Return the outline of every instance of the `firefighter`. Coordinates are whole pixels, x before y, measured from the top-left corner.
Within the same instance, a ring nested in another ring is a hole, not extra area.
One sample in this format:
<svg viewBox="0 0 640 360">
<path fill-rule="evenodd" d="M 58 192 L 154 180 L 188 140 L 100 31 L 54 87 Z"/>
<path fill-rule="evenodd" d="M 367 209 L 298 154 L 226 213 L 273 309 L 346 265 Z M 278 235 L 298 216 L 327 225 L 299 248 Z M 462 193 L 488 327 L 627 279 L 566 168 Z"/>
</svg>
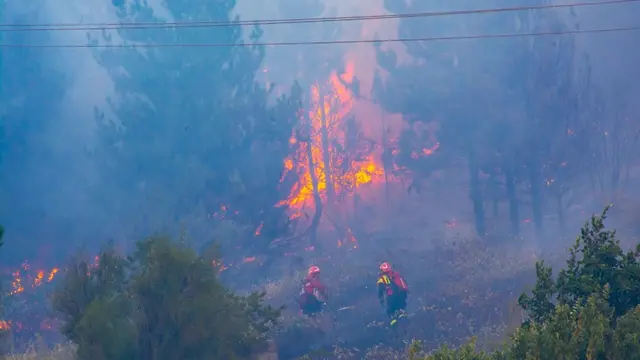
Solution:
<svg viewBox="0 0 640 360">
<path fill-rule="evenodd" d="M 407 298 L 409 289 L 407 284 L 403 277 L 397 272 L 392 269 L 391 265 L 387 262 L 383 262 L 379 267 L 380 271 L 377 282 L 378 298 L 381 306 L 385 308 L 387 314 L 391 319 L 390 326 L 395 325 L 400 318 L 406 317 L 405 309 L 407 304 Z"/>
<path fill-rule="evenodd" d="M 301 312 L 306 315 L 312 317 L 322 312 L 324 305 L 328 301 L 328 296 L 326 287 L 320 280 L 320 267 L 313 265 L 308 269 L 308 273 L 304 280 L 300 294 L 300 300 L 299 298 Z"/>
</svg>

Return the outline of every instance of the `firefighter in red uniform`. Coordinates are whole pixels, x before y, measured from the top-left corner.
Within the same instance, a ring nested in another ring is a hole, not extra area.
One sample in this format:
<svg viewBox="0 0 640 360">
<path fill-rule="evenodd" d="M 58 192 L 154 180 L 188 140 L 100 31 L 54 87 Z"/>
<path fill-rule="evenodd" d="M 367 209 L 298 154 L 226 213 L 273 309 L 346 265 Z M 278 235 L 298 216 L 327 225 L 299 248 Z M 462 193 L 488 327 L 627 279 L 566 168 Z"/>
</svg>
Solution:
<svg viewBox="0 0 640 360">
<path fill-rule="evenodd" d="M 395 325 L 399 319 L 406 316 L 405 308 L 407 304 L 408 286 L 403 277 L 397 272 L 393 271 L 391 265 L 384 261 L 380 266 L 380 273 L 377 282 L 378 299 L 379 299 L 381 306 L 385 307 L 387 315 L 391 318 L 390 325 Z"/>
<path fill-rule="evenodd" d="M 328 299 L 328 296 L 326 287 L 320 280 L 320 267 L 313 265 L 308 270 L 308 274 L 304 280 L 300 295 L 300 308 L 302 313 L 308 316 L 314 316 L 322 312 L 324 305 Z"/>
</svg>

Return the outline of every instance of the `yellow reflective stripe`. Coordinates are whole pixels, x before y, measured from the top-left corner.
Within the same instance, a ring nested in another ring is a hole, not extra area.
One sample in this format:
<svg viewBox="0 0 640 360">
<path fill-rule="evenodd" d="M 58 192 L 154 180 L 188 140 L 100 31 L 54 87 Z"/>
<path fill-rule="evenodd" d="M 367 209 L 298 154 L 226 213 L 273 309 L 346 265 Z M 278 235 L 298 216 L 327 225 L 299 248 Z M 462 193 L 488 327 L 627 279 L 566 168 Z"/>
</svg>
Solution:
<svg viewBox="0 0 640 360">
<path fill-rule="evenodd" d="M 391 281 L 389 277 L 385 275 L 383 275 L 378 279 L 377 284 L 381 284 L 390 285 L 391 283 Z"/>
</svg>

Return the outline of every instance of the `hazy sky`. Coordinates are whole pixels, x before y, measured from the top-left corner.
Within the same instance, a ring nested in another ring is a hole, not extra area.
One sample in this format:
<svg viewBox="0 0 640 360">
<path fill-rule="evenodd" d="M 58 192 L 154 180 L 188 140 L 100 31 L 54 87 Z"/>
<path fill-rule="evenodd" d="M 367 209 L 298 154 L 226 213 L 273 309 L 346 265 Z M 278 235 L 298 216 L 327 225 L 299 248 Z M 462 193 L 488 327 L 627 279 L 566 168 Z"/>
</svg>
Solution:
<svg viewBox="0 0 640 360">
<path fill-rule="evenodd" d="M 66 92 L 60 119 L 65 119 L 72 123 L 59 123 L 66 135 L 58 144 L 62 150 L 68 147 L 75 147 L 77 143 L 68 141 L 70 137 L 76 139 L 84 138 L 86 144 L 90 144 L 91 134 L 95 124 L 93 116 L 94 105 L 104 107 L 106 98 L 113 93 L 113 85 L 107 74 L 97 63 L 93 57 L 90 49 L 64 49 L 58 65 L 62 71 L 66 73 L 71 83 Z M 117 22 L 114 9 L 109 0 L 88 1 L 76 0 L 54 2 L 44 2 L 45 6 L 41 10 L 53 23 L 94 23 Z M 275 0 L 239 0 L 236 12 L 244 19 L 256 19 L 279 18 L 277 6 L 270 6 Z M 382 12 L 381 0 L 352 0 L 345 2 L 328 0 L 327 5 L 336 6 L 340 15 L 375 14 Z M 371 37 L 375 31 L 380 32 L 382 37 L 395 37 L 395 21 L 387 21 L 382 24 L 373 22 L 367 23 L 363 33 L 343 33 L 344 38 Z M 361 66 L 357 68 L 357 72 L 371 73 L 375 63 L 371 46 L 359 46 L 353 54 L 358 58 Z M 87 34 L 75 31 L 53 33 L 53 41 L 57 43 L 74 44 L 86 42 Z M 286 55 L 286 49 L 275 49 L 266 60 L 267 66 L 278 66 L 278 60 Z M 150 0 L 157 12 L 164 17 L 168 17 L 161 0 Z M 266 28 L 265 40 L 273 39 L 273 28 Z"/>
<path fill-rule="evenodd" d="M 94 105 L 101 104 L 104 98 L 114 90 L 105 73 L 93 59 L 89 49 L 67 49 L 61 66 L 73 81 L 67 92 L 64 110 L 71 117 L 76 118 L 72 133 L 85 134 L 93 127 L 92 114 Z M 86 1 L 78 0 L 43 2 L 42 12 L 53 22 L 78 23 L 112 22 L 117 21 L 111 1 L 107 0 Z M 621 64 L 629 59 L 616 46 L 616 41 L 610 41 L 610 36 L 579 36 L 579 43 L 593 55 L 593 60 L 604 73 L 611 74 L 611 69 L 619 69 Z M 580 10 L 582 28 L 592 27 L 615 26 L 636 23 L 639 18 L 640 11 L 614 11 L 621 8 L 640 10 L 638 6 L 630 5 L 614 5 L 601 8 Z M 326 0 L 327 6 L 335 7 L 340 15 L 364 15 L 383 13 L 382 0 Z M 245 19 L 279 18 L 278 7 L 273 5 L 277 0 L 238 0 L 237 13 Z M 373 21 L 366 23 L 361 33 L 347 32 L 342 34 L 342 38 L 370 38 L 377 32 L 383 37 L 396 37 L 396 21 L 377 22 Z M 371 73 L 374 63 L 370 46 L 359 46 L 354 52 L 360 63 L 356 70 L 365 73 Z M 54 33 L 55 41 L 62 43 L 81 43 L 86 41 L 86 33 L 72 31 Z M 470 1 L 445 1 L 438 9 L 469 8 Z M 161 0 L 150 0 L 157 12 L 162 16 L 166 16 Z M 286 50 L 276 49 L 267 60 L 276 59 Z M 273 37 L 273 28 L 266 28 L 266 39 Z M 271 61 L 270 66 L 278 66 L 277 61 Z"/>
<path fill-rule="evenodd" d="M 59 66 L 71 77 L 72 85 L 67 89 L 62 118 L 73 120 L 73 127 L 65 129 L 72 136 L 88 136 L 93 128 L 93 105 L 102 105 L 104 100 L 114 90 L 110 79 L 95 61 L 89 49 L 68 49 Z M 66 1 L 44 2 L 43 10 L 52 22 L 77 23 L 113 22 L 117 20 L 110 0 L 85 1 L 77 0 Z M 635 57 L 626 56 L 630 49 L 626 49 L 623 53 L 610 36 L 587 35 L 578 37 L 579 45 L 591 53 L 598 74 L 625 77 L 618 69 L 630 69 L 630 61 L 635 61 Z M 582 28 L 630 25 L 640 20 L 640 7 L 631 5 L 613 5 L 597 9 L 587 9 L 578 11 Z M 383 13 L 382 0 L 326 0 L 327 6 L 335 7 L 340 15 L 368 15 Z M 237 12 L 244 19 L 279 18 L 278 7 L 273 5 L 277 0 L 238 0 Z M 368 21 L 360 33 L 346 31 L 341 38 L 371 38 L 377 31 L 382 38 L 391 38 L 396 36 L 396 21 Z M 350 55 L 357 61 L 356 75 L 366 82 L 375 65 L 372 48 L 368 45 L 355 46 Z M 74 32 L 54 32 L 55 41 L 62 43 L 81 43 L 86 41 L 86 33 Z M 266 65 L 271 67 L 278 66 L 280 59 L 286 58 L 286 49 L 273 49 L 267 58 Z M 443 1 L 443 5 L 437 9 L 471 8 L 470 1 Z M 150 0 L 157 12 L 162 16 L 166 16 L 161 0 Z M 272 40 L 277 30 L 267 27 L 265 36 L 266 40 Z M 622 6 L 626 9 L 635 9 L 636 11 L 618 11 Z"/>
</svg>

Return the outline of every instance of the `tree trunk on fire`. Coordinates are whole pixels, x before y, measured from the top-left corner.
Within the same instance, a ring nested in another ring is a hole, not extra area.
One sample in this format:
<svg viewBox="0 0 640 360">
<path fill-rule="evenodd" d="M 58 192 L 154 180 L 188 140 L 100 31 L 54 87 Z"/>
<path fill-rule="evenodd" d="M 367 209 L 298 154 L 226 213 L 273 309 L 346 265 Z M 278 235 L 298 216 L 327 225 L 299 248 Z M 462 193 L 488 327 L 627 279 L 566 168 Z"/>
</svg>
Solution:
<svg viewBox="0 0 640 360">
<path fill-rule="evenodd" d="M 516 191 L 515 177 L 512 169 L 509 165 L 505 170 L 505 177 L 506 189 L 509 206 L 509 214 L 511 226 L 512 235 L 518 235 L 520 231 L 519 204 Z"/>
<path fill-rule="evenodd" d="M 307 154 L 309 163 L 310 175 L 312 183 L 314 197 L 315 209 L 314 215 L 310 227 L 310 241 L 312 246 L 317 247 L 317 231 L 322 215 L 323 209 L 322 200 L 319 192 L 318 181 L 315 172 L 315 165 L 313 161 L 312 152 L 313 152 L 312 148 L 311 139 L 307 146 Z"/>
<path fill-rule="evenodd" d="M 357 224 L 359 222 L 359 218 L 358 218 L 360 203 L 360 198 L 359 194 L 357 190 L 357 186 L 354 186 L 353 195 L 353 217 Z M 357 176 L 358 175 L 354 174 L 353 179 L 353 183 L 357 185 Z"/>
<path fill-rule="evenodd" d="M 470 198 L 472 199 L 476 230 L 479 236 L 484 237 L 486 233 L 486 228 L 484 214 L 484 209 L 479 176 L 479 168 L 474 154 L 472 153 L 469 158 L 469 162 L 470 190 Z"/>
<path fill-rule="evenodd" d="M 309 230 L 310 242 L 312 246 L 317 247 L 317 232 L 323 210 L 322 200 L 320 195 L 318 179 L 316 173 L 316 166 L 313 159 L 313 137 L 311 120 L 307 114 L 308 131 L 309 137 L 307 143 L 307 149 L 308 167 L 312 185 L 315 210 Z"/>
<path fill-rule="evenodd" d="M 321 138 L 323 157 L 325 181 L 327 194 L 327 201 L 329 205 L 333 205 L 334 195 L 334 188 L 331 173 L 331 162 L 330 145 L 327 123 L 327 115 L 325 109 L 325 97 L 322 91 L 319 86 L 320 103 L 321 119 Z"/>
</svg>

